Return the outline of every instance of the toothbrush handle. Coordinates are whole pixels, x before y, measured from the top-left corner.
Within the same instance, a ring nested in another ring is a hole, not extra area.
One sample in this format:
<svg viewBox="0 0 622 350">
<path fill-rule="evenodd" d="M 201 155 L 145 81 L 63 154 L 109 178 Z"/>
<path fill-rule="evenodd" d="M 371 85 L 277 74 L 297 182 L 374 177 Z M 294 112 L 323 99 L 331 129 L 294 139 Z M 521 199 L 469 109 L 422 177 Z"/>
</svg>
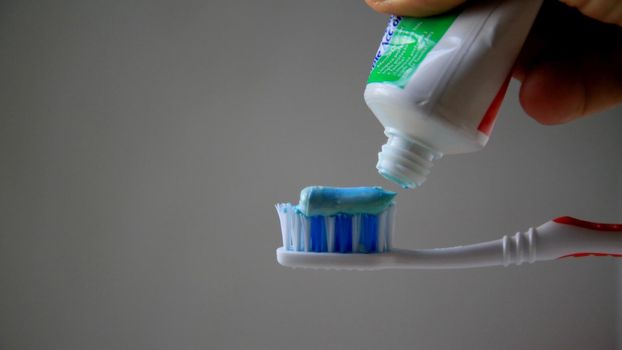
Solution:
<svg viewBox="0 0 622 350">
<path fill-rule="evenodd" d="M 500 266 L 519 265 L 525 262 L 530 263 L 571 257 L 602 256 L 622 257 L 622 224 L 606 224 L 594 223 L 569 217 L 560 217 L 535 228 L 531 228 L 524 232 L 519 232 L 511 236 L 505 236 L 497 240 L 456 247 L 402 251 L 396 251 L 396 254 L 387 254 L 386 266 L 397 268 L 417 268 L 430 269 L 469 268 L 489 266 Z"/>
<path fill-rule="evenodd" d="M 545 261 L 571 257 L 601 256 L 622 257 L 622 224 L 609 224 L 595 223 L 566 216 L 554 219 L 536 228 L 531 228 L 525 232 L 520 232 L 511 237 L 506 236 L 502 238 L 503 265 L 507 266 L 511 264 L 519 265 L 524 262 L 532 263 L 538 261 Z"/>
<path fill-rule="evenodd" d="M 567 216 L 554 219 L 542 225 L 535 229 L 536 234 L 535 239 L 535 261 L 550 260 L 573 257 L 599 256 L 622 257 L 622 224 L 611 224 L 595 223 Z"/>
</svg>

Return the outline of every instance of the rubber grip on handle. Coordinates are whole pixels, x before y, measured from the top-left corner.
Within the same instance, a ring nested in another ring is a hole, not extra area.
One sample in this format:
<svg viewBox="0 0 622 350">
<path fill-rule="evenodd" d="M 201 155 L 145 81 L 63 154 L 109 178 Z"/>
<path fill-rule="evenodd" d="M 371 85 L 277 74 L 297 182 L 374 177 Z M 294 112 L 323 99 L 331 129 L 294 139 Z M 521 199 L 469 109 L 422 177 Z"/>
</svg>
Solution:
<svg viewBox="0 0 622 350">
<path fill-rule="evenodd" d="M 564 217 L 559 217 L 553 220 L 555 223 L 587 229 L 598 235 L 601 234 L 622 234 L 622 224 L 600 223 L 587 221 L 568 216 L 562 216 Z M 594 256 L 605 257 L 612 257 L 621 258 L 622 254 L 607 252 L 593 251 L 581 251 L 575 252 L 561 256 L 558 259 L 574 257 L 574 258 Z"/>
</svg>

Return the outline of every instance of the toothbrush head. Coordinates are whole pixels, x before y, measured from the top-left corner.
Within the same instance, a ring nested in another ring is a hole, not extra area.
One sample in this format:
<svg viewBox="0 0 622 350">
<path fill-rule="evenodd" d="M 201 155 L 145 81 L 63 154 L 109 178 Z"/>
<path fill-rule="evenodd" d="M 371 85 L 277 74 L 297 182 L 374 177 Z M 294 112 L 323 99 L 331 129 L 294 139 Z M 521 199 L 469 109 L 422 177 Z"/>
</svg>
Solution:
<svg viewBox="0 0 622 350">
<path fill-rule="evenodd" d="M 297 210 L 296 206 L 287 203 L 275 205 L 280 219 L 283 242 L 283 248 L 288 251 L 316 253 L 337 253 L 342 254 L 359 253 L 364 254 L 385 252 L 390 250 L 393 221 L 393 204 L 379 214 L 344 214 L 307 216 Z"/>
<path fill-rule="evenodd" d="M 317 269 L 332 270 L 347 270 L 370 271 L 395 268 L 404 268 L 403 264 L 399 265 L 399 262 L 404 260 L 404 256 L 412 253 L 405 250 L 392 250 L 379 253 L 328 253 L 306 252 L 287 250 L 283 247 L 280 247 L 276 250 L 277 260 L 280 265 L 293 268 Z"/>
<path fill-rule="evenodd" d="M 315 187 L 303 190 L 300 205 L 293 205 L 289 203 L 277 204 L 276 209 L 280 220 L 283 246 L 277 250 L 277 260 L 281 265 L 294 267 L 373 270 L 377 264 L 379 256 L 387 254 L 391 249 L 391 242 L 393 227 L 393 215 L 395 206 L 393 202 L 394 193 L 377 188 L 337 188 Z M 357 201 L 360 201 L 361 210 L 357 210 Z M 315 208 L 322 208 L 322 212 L 314 211 Z M 313 197 L 311 203 L 306 200 Z"/>
</svg>

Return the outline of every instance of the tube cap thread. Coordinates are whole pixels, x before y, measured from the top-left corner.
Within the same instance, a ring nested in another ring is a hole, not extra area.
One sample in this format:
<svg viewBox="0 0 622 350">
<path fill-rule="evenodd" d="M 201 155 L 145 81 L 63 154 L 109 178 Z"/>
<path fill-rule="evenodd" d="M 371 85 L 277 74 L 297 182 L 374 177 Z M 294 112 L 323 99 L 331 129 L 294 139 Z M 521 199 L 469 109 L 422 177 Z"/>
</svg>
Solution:
<svg viewBox="0 0 622 350">
<path fill-rule="evenodd" d="M 378 162 L 376 167 L 381 175 L 405 188 L 415 188 L 421 186 L 428 176 L 433 165 L 433 160 L 440 158 L 442 154 L 431 149 L 405 134 L 391 128 L 387 128 L 384 133 L 388 138 L 386 144 L 382 146 L 381 151 L 378 155 Z"/>
</svg>

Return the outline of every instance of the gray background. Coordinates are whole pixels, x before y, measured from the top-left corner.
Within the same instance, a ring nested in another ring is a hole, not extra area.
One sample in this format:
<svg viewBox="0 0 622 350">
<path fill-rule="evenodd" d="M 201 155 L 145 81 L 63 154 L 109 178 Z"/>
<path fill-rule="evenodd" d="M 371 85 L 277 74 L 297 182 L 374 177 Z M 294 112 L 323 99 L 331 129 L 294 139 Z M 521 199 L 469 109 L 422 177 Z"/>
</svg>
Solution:
<svg viewBox="0 0 622 350">
<path fill-rule="evenodd" d="M 296 200 L 300 188 L 313 184 L 345 186 L 376 185 L 397 189 L 375 173 L 376 154 L 384 140 L 381 127 L 362 102 L 362 89 L 386 19 L 366 8 L 362 2 L 308 1 L 228 2 L 198 1 L 2 1 L 0 14 L 0 349 L 522 349 L 610 349 L 616 346 L 616 308 L 621 314 L 619 268 L 609 259 L 567 260 L 528 266 L 460 271 L 388 271 L 375 273 L 291 270 L 276 265 L 274 251 L 281 239 L 273 203 Z M 622 219 L 621 109 L 560 127 L 543 127 L 524 115 L 517 103 L 517 85 L 513 83 L 491 142 L 484 151 L 440 160 L 423 189 L 398 192 L 397 246 L 432 247 L 495 239 L 563 214 L 593 220 L 614 221 Z"/>
</svg>

